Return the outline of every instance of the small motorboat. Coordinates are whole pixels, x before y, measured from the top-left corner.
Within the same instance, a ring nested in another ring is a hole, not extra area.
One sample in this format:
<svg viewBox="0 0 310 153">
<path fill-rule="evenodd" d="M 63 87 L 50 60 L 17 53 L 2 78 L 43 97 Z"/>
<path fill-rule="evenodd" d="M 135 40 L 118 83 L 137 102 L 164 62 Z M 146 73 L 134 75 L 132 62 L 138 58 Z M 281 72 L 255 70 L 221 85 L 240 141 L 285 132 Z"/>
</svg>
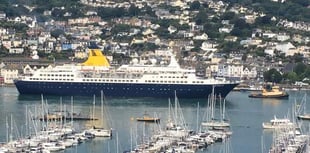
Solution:
<svg viewBox="0 0 310 153">
<path fill-rule="evenodd" d="M 151 116 L 145 113 L 142 117 L 139 117 L 135 119 L 138 121 L 146 122 L 150 122 L 159 123 L 160 122 L 160 118 L 155 117 L 151 117 Z"/>
</svg>

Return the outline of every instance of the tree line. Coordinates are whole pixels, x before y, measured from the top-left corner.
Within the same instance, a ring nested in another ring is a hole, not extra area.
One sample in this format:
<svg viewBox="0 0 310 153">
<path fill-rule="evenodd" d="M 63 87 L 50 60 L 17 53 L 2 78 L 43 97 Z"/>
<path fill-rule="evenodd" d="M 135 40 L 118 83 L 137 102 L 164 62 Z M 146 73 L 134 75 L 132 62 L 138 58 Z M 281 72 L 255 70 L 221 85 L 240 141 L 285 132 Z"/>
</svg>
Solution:
<svg viewBox="0 0 310 153">
<path fill-rule="evenodd" d="M 263 77 L 264 75 L 264 81 L 266 82 L 283 83 L 287 83 L 291 84 L 296 82 L 297 81 L 301 81 L 305 82 L 310 83 L 309 78 L 310 80 L 310 65 L 305 64 L 301 62 L 299 62 L 293 67 L 293 71 L 281 73 L 281 71 L 276 70 L 278 69 L 273 68 L 265 72 L 264 71 Z"/>
</svg>

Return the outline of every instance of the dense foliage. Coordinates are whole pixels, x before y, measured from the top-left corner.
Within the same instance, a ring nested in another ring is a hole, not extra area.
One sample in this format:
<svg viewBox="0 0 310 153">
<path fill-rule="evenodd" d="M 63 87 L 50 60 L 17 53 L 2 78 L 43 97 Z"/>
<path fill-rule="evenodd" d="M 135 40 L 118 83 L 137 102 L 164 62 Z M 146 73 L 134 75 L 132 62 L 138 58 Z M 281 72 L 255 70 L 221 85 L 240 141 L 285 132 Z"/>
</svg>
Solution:
<svg viewBox="0 0 310 153">
<path fill-rule="evenodd" d="M 227 2 L 232 4 L 236 4 L 236 3 L 240 4 L 244 6 L 250 7 L 257 11 L 262 11 L 266 13 L 267 15 L 272 16 L 278 16 L 284 19 L 287 19 L 291 21 L 305 21 L 309 22 L 310 20 L 310 9 L 306 8 L 310 5 L 310 0 L 287 0 L 283 3 L 279 2 L 274 2 L 270 0 L 224 0 L 222 1 Z"/>
<path fill-rule="evenodd" d="M 287 72 L 286 72 L 282 74 L 277 70 L 273 68 L 265 72 L 264 71 L 263 77 L 264 75 L 264 81 L 266 82 L 285 83 L 295 83 L 296 81 L 300 81 L 309 82 L 310 74 L 310 65 L 307 65 L 301 62 L 299 63 L 298 63 L 294 66 L 293 71 Z"/>
</svg>

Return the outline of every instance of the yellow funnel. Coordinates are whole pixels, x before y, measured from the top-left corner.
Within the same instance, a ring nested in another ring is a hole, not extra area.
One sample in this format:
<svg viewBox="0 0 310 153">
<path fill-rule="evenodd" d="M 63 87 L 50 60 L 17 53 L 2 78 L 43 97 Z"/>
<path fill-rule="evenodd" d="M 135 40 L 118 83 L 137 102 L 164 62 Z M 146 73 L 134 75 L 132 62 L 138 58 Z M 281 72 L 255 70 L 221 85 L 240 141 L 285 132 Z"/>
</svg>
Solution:
<svg viewBox="0 0 310 153">
<path fill-rule="evenodd" d="M 87 60 L 83 63 L 81 64 L 84 66 L 102 66 L 109 67 L 110 65 L 107 59 L 102 53 L 100 49 L 90 49 L 89 51 L 89 55 Z"/>
</svg>

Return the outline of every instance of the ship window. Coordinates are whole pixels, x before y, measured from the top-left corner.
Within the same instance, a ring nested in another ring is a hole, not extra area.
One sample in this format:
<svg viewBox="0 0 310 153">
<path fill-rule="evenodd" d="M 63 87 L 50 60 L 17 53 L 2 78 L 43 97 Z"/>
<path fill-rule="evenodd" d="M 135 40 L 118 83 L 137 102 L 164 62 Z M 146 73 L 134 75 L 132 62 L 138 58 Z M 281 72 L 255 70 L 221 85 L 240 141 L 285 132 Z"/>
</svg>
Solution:
<svg viewBox="0 0 310 153">
<path fill-rule="evenodd" d="M 55 74 L 55 76 L 58 76 L 58 74 Z"/>
<path fill-rule="evenodd" d="M 172 83 L 175 83 L 175 81 L 172 81 Z"/>
<path fill-rule="evenodd" d="M 195 81 L 191 82 L 194 83 L 195 83 Z"/>
<path fill-rule="evenodd" d="M 179 83 L 179 81 L 176 81 L 176 83 Z"/>
<path fill-rule="evenodd" d="M 155 82 L 155 80 L 152 80 L 152 82 Z"/>
<path fill-rule="evenodd" d="M 42 74 L 39 75 L 42 76 Z"/>
<path fill-rule="evenodd" d="M 74 75 L 71 75 L 72 78 Z"/>
<path fill-rule="evenodd" d="M 171 83 L 171 81 L 168 81 L 168 83 Z"/>
<path fill-rule="evenodd" d="M 133 80 L 130 80 L 130 82 L 133 82 Z"/>
<path fill-rule="evenodd" d="M 47 76 L 50 76 L 50 74 L 47 74 Z"/>
<path fill-rule="evenodd" d="M 163 83 L 163 81 L 160 81 L 160 83 Z"/>
</svg>

